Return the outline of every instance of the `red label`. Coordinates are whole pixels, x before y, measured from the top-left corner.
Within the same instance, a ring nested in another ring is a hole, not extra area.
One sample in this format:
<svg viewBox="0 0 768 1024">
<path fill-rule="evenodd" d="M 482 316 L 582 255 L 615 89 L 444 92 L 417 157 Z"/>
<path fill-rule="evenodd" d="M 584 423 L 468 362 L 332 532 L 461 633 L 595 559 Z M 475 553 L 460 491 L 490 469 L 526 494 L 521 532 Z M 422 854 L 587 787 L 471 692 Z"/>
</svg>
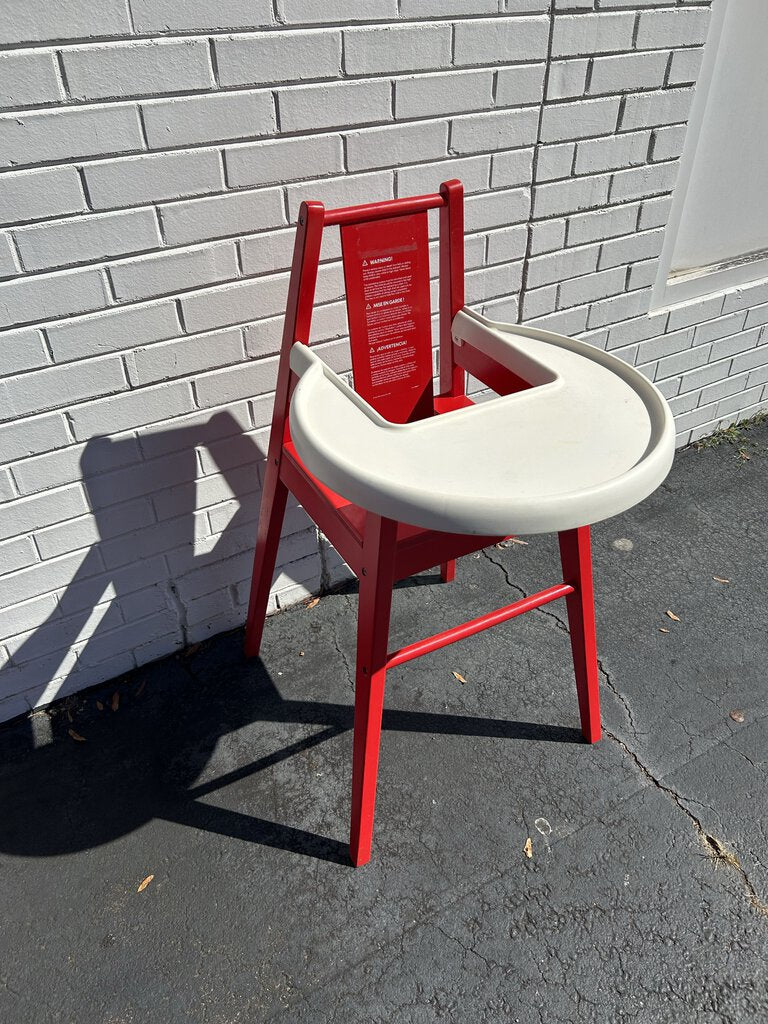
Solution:
<svg viewBox="0 0 768 1024">
<path fill-rule="evenodd" d="M 346 226 L 341 229 L 343 255 L 355 388 L 381 415 L 393 422 L 403 422 L 428 416 L 432 411 L 432 370 L 428 236 L 426 214 L 418 214 Z"/>
</svg>

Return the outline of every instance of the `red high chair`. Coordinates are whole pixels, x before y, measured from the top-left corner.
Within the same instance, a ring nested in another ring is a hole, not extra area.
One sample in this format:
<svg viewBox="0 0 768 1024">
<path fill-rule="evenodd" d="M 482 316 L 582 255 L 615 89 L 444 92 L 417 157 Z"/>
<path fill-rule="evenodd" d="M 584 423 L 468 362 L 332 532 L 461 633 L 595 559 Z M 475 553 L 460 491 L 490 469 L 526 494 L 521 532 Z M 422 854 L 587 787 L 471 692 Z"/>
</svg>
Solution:
<svg viewBox="0 0 768 1024">
<path fill-rule="evenodd" d="M 463 187 L 450 180 L 435 194 L 331 210 L 316 202 L 302 203 L 296 236 L 256 548 L 245 644 L 247 656 L 258 655 L 288 492 L 292 492 L 359 579 L 350 855 L 356 867 L 370 860 L 385 679 L 387 670 L 562 597 L 566 599 L 582 733 L 591 744 L 601 737 L 589 523 L 632 505 L 656 487 L 671 465 L 670 414 L 660 393 L 635 370 L 584 343 L 516 325 L 492 324 L 464 308 Z M 564 582 L 393 652 L 386 651 L 394 582 L 439 564 L 443 581 L 454 579 L 456 559 L 518 532 L 556 532 L 559 537 Z M 355 392 L 351 391 L 308 347 L 323 228 L 340 226 Z M 439 327 L 440 393 L 433 396 L 427 215 L 439 208 Z M 466 371 L 504 397 L 475 406 L 465 393 Z M 601 422 L 607 408 L 618 433 L 618 462 Z M 537 415 L 548 430 L 518 431 L 517 425 L 535 422 Z M 517 445 L 500 444 L 513 435 Z"/>
</svg>

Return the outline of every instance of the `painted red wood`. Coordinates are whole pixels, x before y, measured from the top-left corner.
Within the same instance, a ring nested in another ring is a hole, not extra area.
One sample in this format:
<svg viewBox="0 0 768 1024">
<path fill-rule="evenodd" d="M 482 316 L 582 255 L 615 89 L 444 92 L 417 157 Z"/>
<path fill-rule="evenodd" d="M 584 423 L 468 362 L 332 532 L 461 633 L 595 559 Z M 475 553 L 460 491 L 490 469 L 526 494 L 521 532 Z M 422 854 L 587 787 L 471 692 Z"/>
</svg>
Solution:
<svg viewBox="0 0 768 1024">
<path fill-rule="evenodd" d="M 566 600 L 569 626 L 582 730 L 585 739 L 592 744 L 601 738 L 601 726 L 597 653 L 594 608 L 590 531 L 588 525 L 577 529 L 559 533 L 559 540 L 563 577 L 575 590 Z"/>
<path fill-rule="evenodd" d="M 320 203 L 302 203 L 294 250 L 270 441 L 258 530 L 245 647 L 247 655 L 258 654 L 288 491 L 292 492 L 360 579 L 350 854 L 353 864 L 361 865 L 370 859 L 386 670 L 564 596 L 567 603 L 582 729 L 590 743 L 601 737 L 589 532 L 588 527 L 559 534 L 564 583 L 388 654 L 387 643 L 393 582 L 440 564 L 443 580 L 453 579 L 456 558 L 494 543 L 502 538 L 447 534 L 384 519 L 358 507 L 317 480 L 304 465 L 290 440 L 289 405 L 295 378 L 288 363 L 293 343 L 308 343 L 323 226 L 338 225 L 342 228 L 348 290 L 363 291 L 361 255 L 370 239 L 381 246 L 415 245 L 413 265 L 417 339 L 431 357 L 428 281 L 425 287 L 426 210 L 440 209 L 440 328 L 441 372 L 440 395 L 431 397 L 431 360 L 429 364 L 429 390 L 423 364 L 416 359 L 415 394 L 393 400 L 380 394 L 361 357 L 360 344 L 370 340 L 370 327 L 355 297 L 349 305 L 356 383 L 371 404 L 401 421 L 429 414 L 438 415 L 473 404 L 465 393 L 465 370 L 505 394 L 528 385 L 466 345 L 454 346 L 450 330 L 454 315 L 464 304 L 463 189 L 458 181 L 443 183 L 439 194 L 326 211 Z"/>
<path fill-rule="evenodd" d="M 401 424 L 433 415 L 431 328 L 428 225 L 426 212 L 353 224 L 340 229 L 355 390 L 387 420 Z"/>
<path fill-rule="evenodd" d="M 518 601 L 414 643 L 389 654 L 387 658 L 386 667 L 390 669 L 487 629 L 560 598 L 572 594 L 574 588 L 568 584 L 558 584 Z"/>
<path fill-rule="evenodd" d="M 363 566 L 360 581 L 358 613 L 358 637 L 356 670 L 350 844 L 350 857 L 355 867 L 366 863 L 370 860 L 386 670 L 387 646 L 394 575 L 394 565 L 397 522 L 368 513 L 363 543 Z"/>
</svg>

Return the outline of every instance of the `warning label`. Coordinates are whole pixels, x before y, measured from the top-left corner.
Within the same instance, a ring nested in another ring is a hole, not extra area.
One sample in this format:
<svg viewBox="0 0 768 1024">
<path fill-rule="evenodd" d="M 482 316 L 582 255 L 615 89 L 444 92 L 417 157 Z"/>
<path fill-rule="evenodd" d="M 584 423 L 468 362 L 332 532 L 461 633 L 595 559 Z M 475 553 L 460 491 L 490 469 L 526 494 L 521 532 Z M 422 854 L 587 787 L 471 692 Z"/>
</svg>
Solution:
<svg viewBox="0 0 768 1024">
<path fill-rule="evenodd" d="M 426 409 L 417 409 L 431 380 L 431 357 L 427 220 L 422 215 L 384 220 L 344 228 L 342 237 L 356 389 L 387 418 L 403 421 L 426 413 Z"/>
</svg>

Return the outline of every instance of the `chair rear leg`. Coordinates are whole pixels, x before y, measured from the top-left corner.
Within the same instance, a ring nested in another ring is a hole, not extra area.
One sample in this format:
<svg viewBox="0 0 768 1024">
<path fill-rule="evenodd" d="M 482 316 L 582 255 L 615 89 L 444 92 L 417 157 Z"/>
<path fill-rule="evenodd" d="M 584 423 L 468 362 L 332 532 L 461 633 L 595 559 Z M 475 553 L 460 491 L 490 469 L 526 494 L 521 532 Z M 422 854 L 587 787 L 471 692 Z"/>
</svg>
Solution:
<svg viewBox="0 0 768 1024">
<path fill-rule="evenodd" d="M 288 492 L 287 487 L 279 478 L 279 467 L 272 462 L 266 476 L 259 519 L 248 613 L 245 634 L 245 657 L 253 657 L 258 655 L 262 638 L 269 596 L 285 511 Z"/>
<path fill-rule="evenodd" d="M 440 568 L 441 578 L 444 583 L 450 582 L 455 579 L 456 569 L 456 560 L 454 559 L 441 563 Z"/>
<path fill-rule="evenodd" d="M 598 673 L 590 535 L 589 526 L 559 533 L 559 542 L 564 581 L 574 587 L 574 592 L 566 598 L 567 609 L 582 731 L 586 740 L 592 744 L 601 738 L 601 723 L 599 699 Z"/>
<path fill-rule="evenodd" d="M 396 522 L 367 513 L 363 546 L 363 568 L 360 578 L 355 696 L 350 853 L 351 862 L 357 867 L 370 861 L 375 806 L 381 727 L 386 673 L 385 669 L 394 573 Z"/>
</svg>

